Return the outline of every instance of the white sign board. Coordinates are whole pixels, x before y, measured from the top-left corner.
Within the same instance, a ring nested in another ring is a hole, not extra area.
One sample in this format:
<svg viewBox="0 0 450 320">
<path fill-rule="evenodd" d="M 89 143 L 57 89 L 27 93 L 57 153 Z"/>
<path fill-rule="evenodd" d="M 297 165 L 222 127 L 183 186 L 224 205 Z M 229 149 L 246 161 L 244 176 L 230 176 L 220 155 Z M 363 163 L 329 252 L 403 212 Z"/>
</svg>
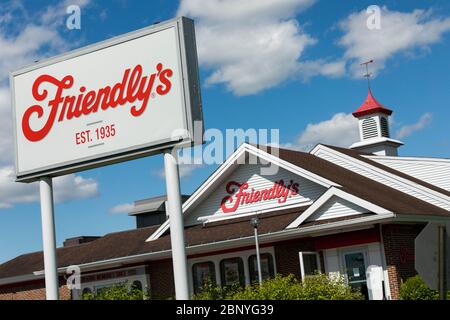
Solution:
<svg viewBox="0 0 450 320">
<path fill-rule="evenodd" d="M 197 59 L 193 21 L 183 17 L 147 28 L 40 62 L 12 73 L 11 82 L 13 98 L 16 156 L 16 173 L 18 181 L 32 181 L 42 176 L 54 176 L 153 154 L 175 145 L 193 145 L 202 142 L 203 130 Z M 194 142 L 194 122 L 199 132 Z"/>
<path fill-rule="evenodd" d="M 435 223 L 428 223 L 427 225 L 415 239 L 415 268 L 424 281 L 431 289 L 438 290 L 438 286 L 439 280 L 438 276 L 439 264 L 438 266 L 439 259 L 438 255 L 439 245 L 439 234 L 438 230 L 439 224 Z M 450 223 L 447 223 L 446 228 L 446 251 L 445 255 L 446 257 L 447 273 L 446 278 L 450 280 Z"/>
</svg>

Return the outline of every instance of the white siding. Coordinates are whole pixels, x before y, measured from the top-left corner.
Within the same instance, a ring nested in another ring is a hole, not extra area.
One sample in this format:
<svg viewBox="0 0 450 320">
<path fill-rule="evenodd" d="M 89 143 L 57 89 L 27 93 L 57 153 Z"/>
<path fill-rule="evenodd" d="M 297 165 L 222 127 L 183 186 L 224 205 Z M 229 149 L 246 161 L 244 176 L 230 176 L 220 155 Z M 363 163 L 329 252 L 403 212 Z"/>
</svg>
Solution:
<svg viewBox="0 0 450 320">
<path fill-rule="evenodd" d="M 284 169 L 280 168 L 277 175 L 271 176 L 264 176 L 260 175 L 260 165 L 247 165 L 240 166 L 221 184 L 215 189 L 209 191 L 210 195 L 197 206 L 191 210 L 194 210 L 188 216 L 186 225 L 199 223 L 197 218 L 212 215 L 225 216 L 220 206 L 223 198 L 229 194 L 226 191 L 226 184 L 230 181 L 235 181 L 240 183 L 249 182 L 249 191 L 253 188 L 257 190 L 267 189 L 272 187 L 275 181 L 283 180 L 285 184 L 289 184 L 290 180 L 299 183 L 299 194 L 288 198 L 286 202 L 282 204 L 278 203 L 278 199 L 268 200 L 250 204 L 241 204 L 234 214 L 241 214 L 254 212 L 262 210 L 278 210 L 288 206 L 307 204 L 315 200 L 326 191 L 326 188 L 307 179 L 292 173 Z"/>
<path fill-rule="evenodd" d="M 317 221 L 321 220 L 354 215 L 360 214 L 369 212 L 368 210 L 346 200 L 333 196 L 318 210 L 305 221 Z"/>
<path fill-rule="evenodd" d="M 324 250 L 324 256 L 325 272 L 329 274 L 330 276 L 339 277 L 340 275 L 340 263 L 339 259 L 338 250 L 336 249 L 326 249 L 328 250 Z"/>
<path fill-rule="evenodd" d="M 369 157 L 370 159 L 404 173 L 424 181 L 448 191 L 450 191 L 450 160 L 445 161 L 431 160 L 426 159 L 420 160 L 415 160 L 404 158 L 394 159 L 390 159 L 374 157 Z"/>
<path fill-rule="evenodd" d="M 408 185 L 400 181 L 400 179 L 395 177 L 388 177 L 388 173 L 377 172 L 371 165 L 365 164 L 362 166 L 355 163 L 358 159 L 347 160 L 341 156 L 333 154 L 333 153 L 322 149 L 318 152 L 315 155 L 351 171 L 388 186 L 424 201 L 447 210 L 450 210 L 450 200 L 444 200 L 444 198 L 449 198 L 444 195 L 440 196 L 432 196 L 430 192 L 421 190 L 421 189 L 411 186 L 412 182 Z M 421 186 L 416 184 L 418 188 Z"/>
<path fill-rule="evenodd" d="M 383 300 L 383 286 L 384 272 L 383 268 L 381 252 L 380 247 L 380 243 L 374 243 L 368 245 L 368 258 L 367 275 L 367 279 L 368 291 L 370 300 Z"/>
</svg>

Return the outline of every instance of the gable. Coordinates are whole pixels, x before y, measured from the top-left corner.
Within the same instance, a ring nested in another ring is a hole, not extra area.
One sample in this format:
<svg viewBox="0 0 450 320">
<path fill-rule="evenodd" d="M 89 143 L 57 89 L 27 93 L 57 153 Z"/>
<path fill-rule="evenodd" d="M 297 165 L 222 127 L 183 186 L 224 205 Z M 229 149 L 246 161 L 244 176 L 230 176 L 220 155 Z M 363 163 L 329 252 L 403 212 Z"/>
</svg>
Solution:
<svg viewBox="0 0 450 320">
<path fill-rule="evenodd" d="M 355 215 L 363 213 L 374 213 L 374 216 L 393 217 L 394 215 L 391 211 L 342 190 L 334 186 L 331 187 L 322 195 L 298 217 L 285 228 L 290 229 L 299 227 L 304 221 L 314 221 L 340 217 L 344 217 L 350 215 Z"/>
<path fill-rule="evenodd" d="M 370 211 L 356 204 L 349 201 L 336 196 L 332 196 L 329 200 L 325 202 L 322 206 L 309 217 L 305 221 L 307 222 L 324 220 L 362 214 Z"/>
<path fill-rule="evenodd" d="M 223 190 L 225 181 L 240 168 L 249 167 L 245 160 L 247 156 L 253 156 L 263 161 L 264 167 L 268 164 L 291 173 L 296 176 L 303 177 L 306 181 L 315 183 L 320 186 L 325 190 L 330 187 L 340 185 L 319 175 L 278 157 L 254 146 L 244 143 L 231 155 L 227 159 L 191 196 L 183 205 L 183 212 L 186 226 L 199 223 L 198 217 L 206 217 L 202 214 L 207 214 L 211 216 L 218 213 L 219 205 L 226 195 L 231 196 L 233 195 L 228 193 L 220 198 L 220 193 L 214 193 L 215 190 Z M 168 219 L 145 241 L 152 241 L 157 239 L 169 229 L 170 225 L 170 215 Z M 211 200 L 211 208 L 206 208 L 207 205 L 202 203 L 215 196 L 215 202 Z M 273 174 L 273 181 L 278 181 Z M 218 188 L 217 185 L 222 185 L 222 189 Z M 230 216 L 235 218 L 236 214 Z M 267 166 L 265 171 L 267 173 Z M 294 203 L 293 205 L 300 205 Z M 240 181 L 235 182 L 242 183 Z"/>
<path fill-rule="evenodd" d="M 323 194 L 327 188 L 308 179 L 293 173 L 281 167 L 276 174 L 266 176 L 261 174 L 261 165 L 253 164 L 247 164 L 238 167 L 221 183 L 198 205 L 189 214 L 185 222 L 186 225 L 199 224 L 198 218 L 204 217 L 213 218 L 221 218 L 234 217 L 245 214 L 264 212 L 298 206 L 309 205 Z"/>
</svg>

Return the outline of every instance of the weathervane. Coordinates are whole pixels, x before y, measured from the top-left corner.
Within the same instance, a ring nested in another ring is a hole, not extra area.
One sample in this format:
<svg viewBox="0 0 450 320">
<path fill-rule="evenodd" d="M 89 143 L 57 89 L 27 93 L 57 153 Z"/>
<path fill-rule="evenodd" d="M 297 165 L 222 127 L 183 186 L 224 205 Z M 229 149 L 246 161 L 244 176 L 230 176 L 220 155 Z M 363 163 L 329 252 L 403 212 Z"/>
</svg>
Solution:
<svg viewBox="0 0 450 320">
<path fill-rule="evenodd" d="M 371 71 L 370 73 L 368 67 L 369 64 L 374 62 L 374 60 L 370 60 L 365 62 L 364 62 L 360 64 L 361 66 L 364 65 L 366 69 L 366 73 L 363 76 L 367 78 L 368 83 L 368 87 L 370 90 L 370 79 L 372 75 Z"/>
</svg>

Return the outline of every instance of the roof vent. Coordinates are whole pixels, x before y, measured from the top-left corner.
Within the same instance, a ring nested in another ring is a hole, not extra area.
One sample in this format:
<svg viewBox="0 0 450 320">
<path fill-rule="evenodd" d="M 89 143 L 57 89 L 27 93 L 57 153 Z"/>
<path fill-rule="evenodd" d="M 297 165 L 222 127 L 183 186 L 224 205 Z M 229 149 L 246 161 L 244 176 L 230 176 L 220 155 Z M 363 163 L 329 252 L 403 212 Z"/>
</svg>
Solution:
<svg viewBox="0 0 450 320">
<path fill-rule="evenodd" d="M 389 137 L 389 130 L 388 121 L 385 117 L 381 117 L 380 121 L 381 133 L 382 137 L 390 138 Z"/>
<path fill-rule="evenodd" d="M 152 226 L 159 225 L 163 223 L 167 220 L 168 216 L 168 212 L 166 210 L 166 206 L 167 196 L 160 196 L 136 201 L 135 200 L 134 207 L 128 214 L 128 215 L 136 217 L 136 228 L 142 228 Z M 190 197 L 187 195 L 182 195 L 181 199 L 183 203 Z"/>
<path fill-rule="evenodd" d="M 374 118 L 367 118 L 362 121 L 362 132 L 363 138 L 364 140 L 372 138 L 377 137 L 377 126 L 376 122 Z"/>
<path fill-rule="evenodd" d="M 68 247 L 90 242 L 96 240 L 100 238 L 99 236 L 79 236 L 77 237 L 69 238 L 64 241 L 63 243 L 63 247 Z"/>
</svg>

